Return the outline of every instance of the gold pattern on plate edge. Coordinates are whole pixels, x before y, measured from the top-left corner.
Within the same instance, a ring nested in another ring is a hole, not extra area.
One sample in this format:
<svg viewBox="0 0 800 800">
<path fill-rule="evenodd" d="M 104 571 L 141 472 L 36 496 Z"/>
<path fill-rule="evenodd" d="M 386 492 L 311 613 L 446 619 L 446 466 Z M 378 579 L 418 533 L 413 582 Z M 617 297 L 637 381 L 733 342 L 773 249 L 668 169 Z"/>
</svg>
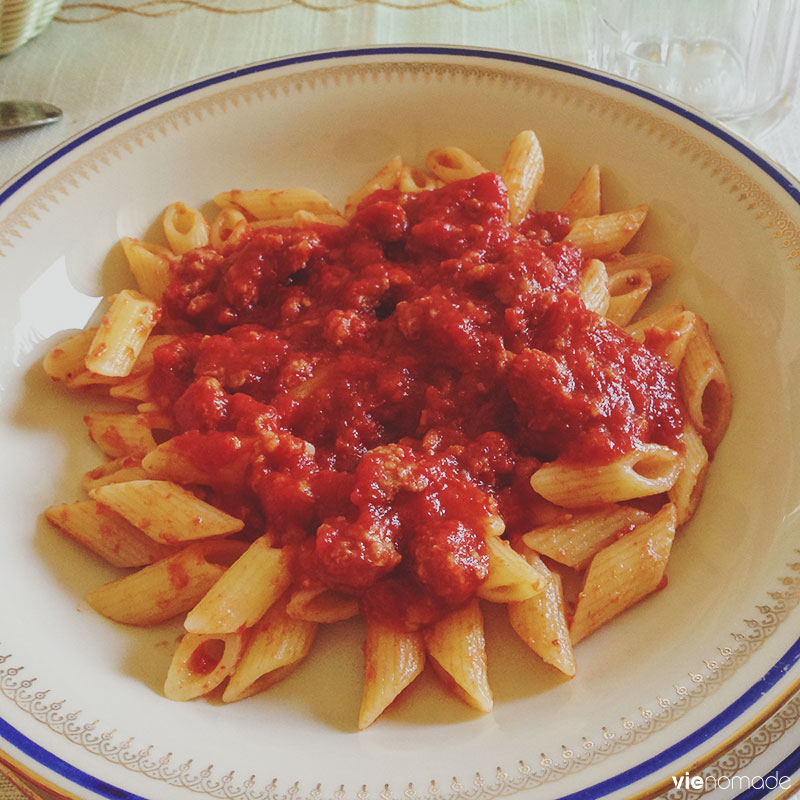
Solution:
<svg viewBox="0 0 800 800">
<path fill-rule="evenodd" d="M 389 64 L 345 65 L 282 78 L 269 79 L 240 89 L 232 89 L 169 112 L 120 136 L 80 159 L 34 193 L 0 229 L 0 245 L 13 246 L 13 239 L 65 195 L 135 146 L 139 147 L 208 114 L 271 94 L 301 91 L 304 85 L 338 83 L 365 76 L 441 78 L 454 72 L 479 79 L 512 81 L 529 92 L 547 91 L 555 97 L 590 106 L 595 113 L 608 114 L 657 136 L 707 171 L 732 192 L 783 245 L 792 261 L 800 254 L 800 231 L 762 188 L 723 157 L 671 123 L 608 98 L 600 99 L 589 90 L 562 86 L 556 81 L 483 68 L 446 64 Z M 674 698 L 658 697 L 653 709 L 641 707 L 639 722 L 623 718 L 618 733 L 604 725 L 596 742 L 584 737 L 580 746 L 574 749 L 563 746 L 557 756 L 541 753 L 537 764 L 520 761 L 514 772 L 497 768 L 493 781 L 477 774 L 469 785 L 454 779 L 448 790 L 433 783 L 421 794 L 411 785 L 402 793 L 405 798 L 431 797 L 464 800 L 493 797 L 555 781 L 585 768 L 648 738 L 688 712 L 720 687 L 774 632 L 779 624 L 800 601 L 800 561 L 787 565 L 796 574 L 779 579 L 780 588 L 768 594 L 774 604 L 757 606 L 761 618 L 745 620 L 749 632 L 731 634 L 734 644 L 718 648 L 719 657 L 704 662 L 705 671 L 689 673 L 687 685 L 674 685 Z M 115 732 L 98 732 L 98 721 L 80 724 L 80 710 L 63 713 L 65 701 L 48 703 L 48 690 L 34 691 L 35 678 L 16 681 L 22 667 L 0 668 L 0 690 L 17 705 L 56 732 L 105 759 L 148 776 L 223 799 L 272 800 L 288 797 L 298 800 L 300 789 L 296 784 L 284 796 L 275 779 L 263 789 L 257 789 L 255 775 L 238 785 L 232 773 L 216 779 L 212 764 L 198 774 L 191 774 L 191 761 L 175 766 L 169 756 L 156 757 L 151 748 L 135 748 L 133 739 L 114 744 Z M 322 798 L 321 786 L 308 793 L 309 800 Z M 378 795 L 384 800 L 394 796 L 388 786 Z M 370 797 L 365 786 L 355 797 L 365 800 Z M 333 796 L 341 800 L 347 796 L 343 786 Z M 12 657 L 2 656 L 0 666 Z"/>
<path fill-rule="evenodd" d="M 721 755 L 717 760 L 699 770 L 690 768 L 689 771 L 692 776 L 700 776 L 703 780 L 703 788 L 699 790 L 672 786 L 662 796 L 667 800 L 696 800 L 713 792 L 716 785 L 720 784 L 722 779 L 742 775 L 744 771 L 754 760 L 785 735 L 800 721 L 800 692 L 786 702 L 777 713 L 772 716 L 750 736 L 744 739 Z"/>
<path fill-rule="evenodd" d="M 150 18 L 170 17 L 190 11 L 199 11 L 227 15 L 246 15 L 259 14 L 292 6 L 296 6 L 316 11 L 335 11 L 370 5 L 380 6 L 400 10 L 418 10 L 449 6 L 469 11 L 494 11 L 513 5 L 523 0 L 477 0 L 473 3 L 466 0 L 275 0 L 248 8 L 228 8 L 220 5 L 198 0 L 144 0 L 125 6 L 102 2 L 87 2 L 65 3 L 54 18 L 56 22 L 75 24 L 105 21 L 126 14 Z"/>
<path fill-rule="evenodd" d="M 690 672 L 686 684 L 673 686 L 676 699 L 657 698 L 658 712 L 641 706 L 639 722 L 621 718 L 621 735 L 604 726 L 597 744 L 584 736 L 580 748 L 571 749 L 564 746 L 556 757 L 542 753 L 538 764 L 519 761 L 515 772 L 498 767 L 492 780 L 477 773 L 469 784 L 455 779 L 447 788 L 432 781 L 427 790 L 418 791 L 411 783 L 403 792 L 404 799 L 473 800 L 495 797 L 553 782 L 580 771 L 648 738 L 682 716 L 719 688 L 775 631 L 780 623 L 800 601 L 800 565 L 800 561 L 787 565 L 794 574 L 780 578 L 777 583 L 784 589 L 768 592 L 774 604 L 756 606 L 761 618 L 744 620 L 749 631 L 730 634 L 735 644 L 718 648 L 719 658 L 703 662 L 708 672 Z M 18 679 L 25 667 L 3 666 L 11 660 L 10 656 L 0 656 L 0 691 L 20 708 L 55 732 L 110 762 L 156 779 L 226 800 L 319 800 L 327 795 L 320 785 L 302 797 L 298 783 L 285 792 L 279 788 L 277 778 L 261 788 L 254 775 L 239 783 L 232 772 L 216 778 L 214 764 L 193 775 L 192 760 L 175 765 L 170 755 L 155 755 L 152 746 L 142 748 L 130 738 L 120 743 L 113 742 L 116 730 L 102 731 L 97 720 L 87 723 L 80 723 L 81 711 L 65 711 L 66 701 L 48 702 L 49 690 L 35 690 L 36 678 Z M 794 698 L 777 713 L 778 720 L 768 722 L 761 740 L 775 741 L 795 724 L 800 698 Z M 748 740 L 742 745 L 745 749 L 721 760 L 723 769 L 744 766 L 748 749 L 755 750 L 761 745 Z M 388 784 L 381 792 L 372 796 L 364 785 L 355 800 L 391 800 L 394 795 Z M 332 795 L 338 800 L 346 800 L 349 796 L 343 786 Z"/>
<path fill-rule="evenodd" d="M 28 784 L 26 780 L 15 770 L 5 764 L 2 755 L 2 751 L 0 751 L 0 785 L 4 780 L 8 783 L 22 795 L 27 800 L 43 800 Z"/>
<path fill-rule="evenodd" d="M 786 790 L 775 796 L 770 800 L 790 800 L 792 797 L 795 800 L 800 796 L 800 778 L 797 778 Z"/>
<path fill-rule="evenodd" d="M 691 775 L 730 777 L 743 769 L 794 726 L 800 712 L 800 675 L 792 684 L 774 698 L 739 730 L 693 761 L 676 767 L 673 773 L 679 775 L 687 772 Z M 679 791 L 670 776 L 626 799 L 629 800 L 652 800 L 656 798 L 672 798 L 671 792 Z M 690 796 L 702 796 L 706 791 L 695 793 L 687 789 Z M 765 746 L 760 746 L 766 736 L 767 741 Z M 731 752 L 736 752 L 736 756 L 731 759 Z"/>
<path fill-rule="evenodd" d="M 452 76 L 490 83 L 505 82 L 529 93 L 547 93 L 554 99 L 582 106 L 601 117 L 609 116 L 659 140 L 707 173 L 722 187 L 732 194 L 783 249 L 787 259 L 800 269 L 800 229 L 760 185 L 722 155 L 673 123 L 609 97 L 598 97 L 592 90 L 562 85 L 557 81 L 523 72 L 447 63 L 377 62 L 373 63 L 330 66 L 284 77 L 271 78 L 239 88 L 230 88 L 208 98 L 187 103 L 179 109 L 165 112 L 152 122 L 142 124 L 82 157 L 38 189 L 0 224 L 0 256 L 6 255 L 3 248 L 10 248 L 42 213 L 109 164 L 124 157 L 124 151 L 145 147 L 148 141 L 167 136 L 170 132 L 243 103 L 250 104 L 254 98 L 260 101 L 268 94 L 274 98 L 317 87 L 366 80 L 444 79 Z"/>
</svg>

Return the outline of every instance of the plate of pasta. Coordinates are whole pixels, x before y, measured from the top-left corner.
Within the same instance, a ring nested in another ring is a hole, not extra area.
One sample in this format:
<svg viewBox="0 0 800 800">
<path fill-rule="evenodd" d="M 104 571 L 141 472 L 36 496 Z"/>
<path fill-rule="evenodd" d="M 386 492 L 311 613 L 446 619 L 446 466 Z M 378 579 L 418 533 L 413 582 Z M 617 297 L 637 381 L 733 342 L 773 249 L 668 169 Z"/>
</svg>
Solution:
<svg viewBox="0 0 800 800">
<path fill-rule="evenodd" d="M 225 798 L 487 798 L 506 795 L 621 797 L 673 789 L 672 776 L 713 764 L 786 703 L 800 684 L 798 507 L 800 407 L 800 189 L 790 177 L 709 119 L 634 85 L 572 65 L 513 53 L 412 46 L 309 54 L 218 74 L 139 104 L 60 147 L 0 191 L 0 255 L 3 280 L 3 558 L 0 564 L 0 757 L 44 786 L 70 797 Z"/>
</svg>

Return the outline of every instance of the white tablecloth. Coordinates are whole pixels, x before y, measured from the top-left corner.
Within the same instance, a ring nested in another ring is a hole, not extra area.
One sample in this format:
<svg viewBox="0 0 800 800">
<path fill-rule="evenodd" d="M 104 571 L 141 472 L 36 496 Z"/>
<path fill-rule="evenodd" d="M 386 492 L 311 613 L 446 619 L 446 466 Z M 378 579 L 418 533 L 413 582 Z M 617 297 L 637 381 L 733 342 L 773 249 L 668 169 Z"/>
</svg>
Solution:
<svg viewBox="0 0 800 800">
<path fill-rule="evenodd" d="M 522 51 L 586 64 L 593 31 L 588 4 L 575 0 L 307 0 L 112 0 L 99 2 L 67 0 L 52 24 L 38 37 L 0 60 L 0 99 L 39 99 L 61 106 L 65 115 L 59 123 L 32 131 L 0 134 L 0 186 L 66 139 L 132 103 L 202 76 L 261 60 L 307 51 L 381 44 L 424 43 L 464 45 Z M 800 102 L 796 104 L 785 120 L 756 143 L 768 156 L 795 174 L 800 176 Z M 0 774 L 0 800 L 20 800 L 24 795 Z"/>
<path fill-rule="evenodd" d="M 593 33 L 588 3 L 577 0 L 308 0 L 114 0 L 101 2 L 67 0 L 51 25 L 38 37 L 0 60 L 0 99 L 27 98 L 52 102 L 65 110 L 62 122 L 35 131 L 0 134 L 0 185 L 69 136 L 135 102 L 198 77 L 264 59 L 313 50 L 395 43 L 432 43 L 465 45 L 524 51 L 586 64 Z M 794 173 L 800 175 L 800 106 L 798 102 L 787 120 L 757 143 L 768 155 Z"/>
</svg>

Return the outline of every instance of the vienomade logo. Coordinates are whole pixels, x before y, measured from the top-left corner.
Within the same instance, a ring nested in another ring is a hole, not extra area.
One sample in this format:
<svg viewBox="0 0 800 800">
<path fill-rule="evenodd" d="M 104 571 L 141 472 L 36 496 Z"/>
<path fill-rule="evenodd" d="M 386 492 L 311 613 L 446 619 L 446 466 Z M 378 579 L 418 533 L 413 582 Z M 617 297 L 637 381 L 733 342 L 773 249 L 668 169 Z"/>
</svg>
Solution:
<svg viewBox="0 0 800 800">
<path fill-rule="evenodd" d="M 691 775 L 688 771 L 679 776 L 673 774 L 672 778 L 675 788 L 684 789 L 711 791 L 717 789 L 729 789 L 737 792 L 752 789 L 765 789 L 769 790 L 789 788 L 791 780 L 789 776 L 780 776 L 776 774 L 771 774 L 767 776 L 757 776 L 737 775 L 731 776 Z"/>
</svg>

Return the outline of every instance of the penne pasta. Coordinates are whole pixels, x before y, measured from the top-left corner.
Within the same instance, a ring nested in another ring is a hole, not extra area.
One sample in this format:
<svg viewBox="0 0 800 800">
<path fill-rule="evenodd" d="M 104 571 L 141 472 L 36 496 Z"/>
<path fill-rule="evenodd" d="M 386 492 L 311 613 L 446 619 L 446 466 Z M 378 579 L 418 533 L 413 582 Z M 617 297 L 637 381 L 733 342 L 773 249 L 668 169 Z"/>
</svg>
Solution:
<svg viewBox="0 0 800 800">
<path fill-rule="evenodd" d="M 408 165 L 403 165 L 401 168 L 398 183 L 398 187 L 402 192 L 411 193 L 416 193 L 437 188 L 442 185 L 441 181 L 432 176 L 427 174 L 416 168 Z"/>
<path fill-rule="evenodd" d="M 84 362 L 85 356 L 88 352 L 89 341 L 81 359 L 81 367 L 66 379 L 66 385 L 71 389 L 78 389 L 98 387 L 108 387 L 110 396 L 125 399 L 141 401 L 139 396 L 145 393 L 149 394 L 146 384 L 154 363 L 154 358 L 153 354 L 156 348 L 175 339 L 172 335 L 159 334 L 149 336 L 144 344 L 135 361 L 128 376 L 124 378 L 117 376 L 101 375 L 86 369 Z M 133 391 L 132 387 L 143 387 Z M 97 329 L 91 329 L 96 335 Z"/>
<path fill-rule="evenodd" d="M 364 685 L 357 727 L 362 730 L 370 726 L 377 718 L 422 671 L 425 661 L 425 648 L 422 634 L 418 632 L 404 632 L 384 623 L 368 619 L 364 652 L 365 656 Z"/>
<path fill-rule="evenodd" d="M 242 243 L 250 230 L 246 217 L 243 212 L 232 206 L 226 206 L 220 209 L 210 226 L 209 233 L 209 243 L 216 251 L 225 252 Z"/>
<path fill-rule="evenodd" d="M 209 694 L 233 674 L 242 655 L 248 635 L 245 631 L 221 635 L 187 633 L 183 636 L 173 657 L 164 686 L 164 694 L 169 699 L 177 701 L 188 701 Z"/>
<path fill-rule="evenodd" d="M 113 459 L 132 456 L 140 459 L 148 452 L 156 447 L 150 426 L 142 415 L 110 412 L 95 412 L 84 417 L 90 439 L 97 444 L 106 456 Z"/>
<path fill-rule="evenodd" d="M 119 400 L 140 403 L 148 402 L 153 399 L 149 383 L 150 376 L 148 372 L 139 372 L 121 380 L 112 385 L 109 390 L 109 396 Z"/>
<path fill-rule="evenodd" d="M 467 179 L 486 172 L 486 168 L 477 160 L 461 148 L 449 147 L 435 149 L 429 152 L 426 159 L 426 164 L 429 170 L 438 178 L 445 183 L 449 183 L 459 180 Z"/>
<path fill-rule="evenodd" d="M 580 568 L 601 549 L 609 544 L 622 533 L 650 518 L 648 513 L 632 506 L 622 505 L 609 505 L 587 510 L 570 512 L 564 519 L 537 527 L 522 535 L 522 540 L 526 546 L 537 553 L 544 555 L 569 567 Z"/>
<path fill-rule="evenodd" d="M 694 515 L 700 500 L 704 487 L 709 464 L 709 457 L 701 437 L 691 423 L 687 423 L 684 428 L 683 437 L 684 451 L 681 457 L 682 469 L 674 485 L 668 492 L 669 499 L 675 506 L 678 526 L 684 524 Z"/>
<path fill-rule="evenodd" d="M 53 381 L 67 382 L 72 380 L 81 373 L 86 371 L 84 360 L 97 333 L 99 328 L 90 328 L 72 335 L 50 350 L 43 360 L 43 367 L 45 372 Z"/>
<path fill-rule="evenodd" d="M 557 573 L 550 570 L 533 550 L 523 545 L 523 555 L 530 565 L 543 575 L 544 589 L 540 594 L 523 601 L 510 602 L 507 607 L 509 622 L 517 634 L 542 660 L 558 669 L 570 678 L 576 674 L 577 668 L 568 625 L 561 579 Z"/>
<path fill-rule="evenodd" d="M 120 379 L 116 377 L 101 375 L 86 369 L 85 365 L 78 371 L 64 382 L 69 389 L 76 390 L 85 390 L 104 394 L 116 386 Z"/>
<path fill-rule="evenodd" d="M 181 255 L 195 248 L 206 246 L 209 242 L 209 225 L 201 213 L 196 209 L 181 202 L 171 203 L 165 210 L 162 219 L 164 233 L 171 249 L 176 255 Z"/>
<path fill-rule="evenodd" d="M 518 225 L 533 207 L 536 194 L 543 181 L 544 173 L 544 158 L 538 139 L 533 131 L 527 130 L 521 132 L 511 141 L 500 172 L 501 177 L 508 191 L 509 213 L 508 217 L 510 225 Z"/>
<path fill-rule="evenodd" d="M 700 434 L 705 448 L 711 456 L 721 441 L 730 422 L 732 407 L 730 383 L 719 355 L 711 339 L 706 321 L 696 315 L 696 321 L 688 341 L 678 374 L 682 395 L 692 422 Z"/>
<path fill-rule="evenodd" d="M 289 555 L 286 550 L 272 547 L 269 537 L 260 537 L 232 564 L 187 616 L 184 625 L 187 631 L 194 633 L 225 634 L 253 626 L 288 587 L 291 580 Z"/>
<path fill-rule="evenodd" d="M 643 205 L 631 209 L 590 217 L 580 218 L 574 221 L 565 240 L 581 248 L 585 257 L 593 257 L 603 259 L 620 251 L 631 241 L 642 225 L 647 215 L 648 207 Z"/>
<path fill-rule="evenodd" d="M 304 228 L 320 224 L 333 225 L 341 227 L 347 224 L 347 220 L 337 212 L 322 214 L 303 210 L 299 210 L 287 217 L 279 217 L 266 220 L 258 220 L 250 223 L 250 229 L 255 230 L 277 227 Z"/>
<path fill-rule="evenodd" d="M 609 309 L 610 293 L 608 277 L 604 263 L 598 259 L 590 259 L 585 268 L 581 279 L 580 296 L 587 308 L 604 317 Z"/>
<path fill-rule="evenodd" d="M 652 518 L 599 552 L 591 561 L 576 607 L 570 628 L 570 633 L 573 643 L 577 643 L 601 626 L 658 588 L 663 577 L 675 533 L 676 513 L 674 505 L 668 503 Z"/>
<path fill-rule="evenodd" d="M 115 483 L 142 479 L 148 477 L 141 465 L 141 459 L 135 456 L 120 456 L 104 463 L 98 467 L 91 470 L 84 475 L 82 482 L 82 487 L 87 493 L 93 489 L 108 483 Z"/>
<path fill-rule="evenodd" d="M 294 213 L 292 218 L 296 226 L 302 228 L 321 224 L 342 227 L 348 223 L 344 216 L 337 212 L 324 214 L 311 212 L 305 210 L 301 210 Z"/>
<path fill-rule="evenodd" d="M 153 563 L 171 552 L 170 548 L 155 542 L 118 514 L 94 501 L 90 500 L 52 506 L 45 511 L 45 517 L 53 525 L 112 565 L 118 567 L 138 567 Z"/>
<path fill-rule="evenodd" d="M 295 619 L 321 623 L 334 623 L 356 616 L 359 612 L 358 602 L 354 597 L 320 587 L 299 589 L 293 592 L 287 603 L 286 610 L 287 614 Z"/>
<path fill-rule="evenodd" d="M 263 691 L 288 676 L 306 656 L 312 644 L 317 628 L 317 623 L 297 619 L 288 615 L 283 602 L 279 601 L 270 607 L 264 616 L 249 632 L 247 647 L 234 673 L 230 678 L 221 699 L 227 703 L 241 700 Z"/>
<path fill-rule="evenodd" d="M 669 327 L 685 310 L 683 304 L 679 302 L 675 302 L 662 307 L 628 325 L 625 329 L 628 333 L 639 341 L 644 341 L 644 334 L 648 329 L 660 327 L 665 328 Z"/>
<path fill-rule="evenodd" d="M 560 209 L 560 213 L 574 220 L 587 217 L 596 217 L 601 215 L 601 193 L 600 168 L 598 164 L 593 164 L 584 175 L 569 198 Z"/>
<path fill-rule="evenodd" d="M 282 189 L 234 190 L 218 194 L 213 200 L 222 209 L 229 207 L 242 209 L 257 220 L 271 220 L 291 217 L 296 211 L 306 211 L 318 214 L 330 214 L 336 212 L 327 197 L 314 190 L 300 187 Z"/>
<path fill-rule="evenodd" d="M 424 630 L 424 640 L 427 654 L 433 667 L 450 692 L 467 704 L 481 712 L 488 713 L 493 707 L 492 693 L 488 682 L 486 653 L 482 614 L 477 597 Z"/>
<path fill-rule="evenodd" d="M 142 568 L 135 572 L 90 591 L 87 596 L 87 601 L 95 611 L 119 623 L 140 626 L 156 625 L 191 609 L 215 583 L 227 567 L 247 548 L 243 543 L 228 541 L 198 542 Z"/>
<path fill-rule="evenodd" d="M 167 248 L 128 237 L 124 237 L 120 242 L 131 272 L 142 295 L 155 301 L 160 301 L 166 288 L 171 281 L 173 264 L 176 256 Z"/>
<path fill-rule="evenodd" d="M 479 587 L 477 592 L 478 596 L 489 601 L 502 603 L 527 599 L 542 591 L 544 587 L 541 575 L 526 562 L 524 558 L 514 551 L 507 540 L 495 537 L 486 539 L 486 545 L 489 557 L 489 571 L 488 576 Z"/>
<path fill-rule="evenodd" d="M 649 444 L 627 453 L 608 464 L 588 465 L 556 461 L 545 464 L 531 475 L 531 487 L 548 500 L 566 508 L 580 508 L 606 503 L 615 503 L 665 492 L 673 486 L 680 472 L 681 466 L 679 454 L 670 448 L 655 444 Z"/>
<path fill-rule="evenodd" d="M 606 269 L 610 275 L 631 269 L 637 270 L 644 269 L 649 273 L 653 285 L 657 285 L 664 281 L 672 272 L 674 268 L 674 262 L 668 257 L 661 254 L 649 252 L 641 252 L 637 253 L 619 254 L 606 261 Z"/>
<path fill-rule="evenodd" d="M 87 369 L 101 375 L 120 377 L 129 375 L 150 333 L 161 317 L 161 309 L 156 302 L 133 290 L 124 290 L 116 295 L 110 307 L 104 316 L 84 360 Z"/>
<path fill-rule="evenodd" d="M 121 483 L 111 483 L 95 488 L 89 493 L 92 498 L 114 510 L 153 539 L 165 544 L 174 545 L 195 540 L 227 535 L 242 530 L 244 523 L 200 499 L 184 488 L 171 482 L 146 479 Z"/>
<path fill-rule="evenodd" d="M 626 329 L 632 336 L 669 362 L 677 371 L 680 367 L 689 341 L 696 322 L 696 315 L 692 312 L 683 310 L 681 304 L 674 304 L 629 325 Z"/>
<path fill-rule="evenodd" d="M 640 268 L 614 272 L 608 278 L 608 284 L 609 300 L 605 316 L 620 327 L 624 327 L 635 315 L 646 298 L 652 287 L 652 280 L 648 271 Z"/>
<path fill-rule="evenodd" d="M 373 176 L 347 198 L 344 213 L 345 218 L 350 219 L 356 212 L 360 203 L 368 196 L 379 189 L 391 189 L 397 186 L 402 168 L 402 161 L 399 156 L 395 156 L 379 169 L 377 173 Z"/>
<path fill-rule="evenodd" d="M 173 432 L 175 428 L 175 424 L 174 420 L 170 414 L 154 409 L 152 401 L 137 404 L 137 412 L 144 422 L 152 431 L 163 432 Z"/>
<path fill-rule="evenodd" d="M 244 483 L 252 452 L 253 440 L 247 437 L 241 437 L 233 433 L 221 432 L 203 436 L 195 432 L 187 432 L 173 437 L 150 450 L 141 461 L 146 477 L 179 483 L 221 487 L 233 487 Z M 216 457 L 212 462 L 204 458 L 205 449 L 213 444 Z"/>
</svg>

